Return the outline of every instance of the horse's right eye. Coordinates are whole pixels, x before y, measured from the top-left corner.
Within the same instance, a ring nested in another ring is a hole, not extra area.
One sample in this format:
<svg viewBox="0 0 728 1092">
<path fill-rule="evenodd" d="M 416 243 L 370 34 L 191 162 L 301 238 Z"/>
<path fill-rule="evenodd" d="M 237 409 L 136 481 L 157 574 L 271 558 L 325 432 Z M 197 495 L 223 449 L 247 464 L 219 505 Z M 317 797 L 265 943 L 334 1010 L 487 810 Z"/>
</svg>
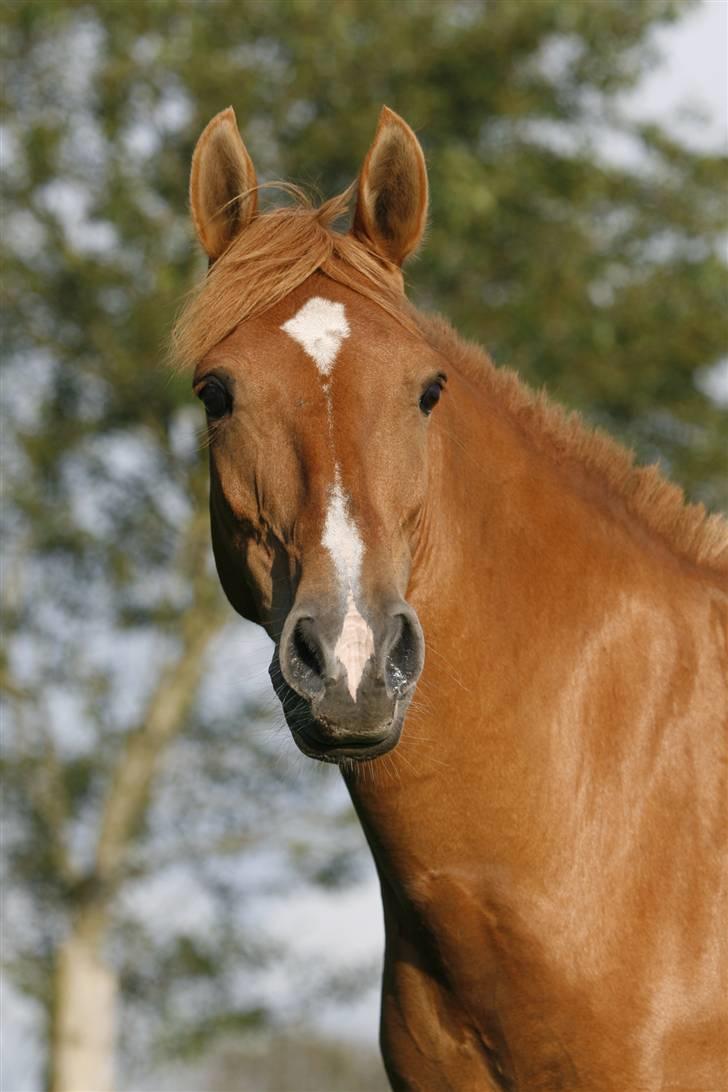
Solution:
<svg viewBox="0 0 728 1092">
<path fill-rule="evenodd" d="M 224 416 L 230 411 L 232 404 L 232 399 L 229 391 L 220 379 L 213 376 L 206 380 L 203 385 L 196 393 L 204 405 L 208 418 L 212 420 L 218 419 Z"/>
</svg>

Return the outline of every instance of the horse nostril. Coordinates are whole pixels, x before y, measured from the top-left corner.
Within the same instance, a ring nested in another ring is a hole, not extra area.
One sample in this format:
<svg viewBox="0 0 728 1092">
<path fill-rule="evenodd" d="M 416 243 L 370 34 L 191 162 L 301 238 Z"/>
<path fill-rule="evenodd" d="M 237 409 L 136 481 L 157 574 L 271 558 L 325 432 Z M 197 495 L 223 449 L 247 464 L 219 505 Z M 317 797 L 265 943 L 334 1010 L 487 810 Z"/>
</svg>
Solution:
<svg viewBox="0 0 728 1092">
<path fill-rule="evenodd" d="M 349 668 L 339 657 L 340 650 L 318 615 L 303 607 L 288 616 L 278 649 L 278 661 L 283 679 L 297 695 L 309 701 L 317 710 L 325 698 L 329 705 L 335 704 L 346 690 L 360 710 L 368 707 L 372 702 L 398 700 L 405 697 L 412 691 L 422 669 L 424 657 L 424 640 L 417 616 L 406 602 L 398 601 L 392 611 L 385 610 L 378 627 L 382 639 L 375 642 L 376 666 L 364 667 L 356 697 L 351 694 Z M 347 708 L 351 701 L 342 698 Z"/>
<path fill-rule="evenodd" d="M 389 648 L 386 654 L 384 663 L 386 685 L 395 697 L 401 697 L 413 684 L 419 676 L 423 663 L 423 639 L 419 625 L 408 614 L 400 613 L 393 617 Z"/>
<path fill-rule="evenodd" d="M 291 641 L 293 655 L 297 660 L 299 664 L 305 671 L 319 676 L 323 675 L 324 669 L 320 648 L 313 632 L 312 619 L 300 619 L 294 628 Z"/>
<path fill-rule="evenodd" d="M 322 696 L 329 678 L 331 658 L 326 649 L 325 639 L 319 628 L 319 620 L 305 611 L 300 614 L 289 615 L 278 648 L 278 661 L 285 683 L 301 697 L 311 701 L 318 700 Z"/>
</svg>

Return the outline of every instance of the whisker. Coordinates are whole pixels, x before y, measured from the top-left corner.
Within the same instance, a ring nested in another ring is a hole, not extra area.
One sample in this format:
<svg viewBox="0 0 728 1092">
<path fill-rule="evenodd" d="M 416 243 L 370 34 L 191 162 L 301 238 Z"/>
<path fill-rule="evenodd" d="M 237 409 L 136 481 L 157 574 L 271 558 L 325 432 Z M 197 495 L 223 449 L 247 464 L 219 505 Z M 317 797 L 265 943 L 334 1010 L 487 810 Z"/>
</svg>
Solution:
<svg viewBox="0 0 728 1092">
<path fill-rule="evenodd" d="M 429 640 L 427 646 L 429 651 L 431 651 L 439 658 L 447 669 L 449 674 L 453 681 L 463 689 L 467 694 L 472 694 L 472 692 L 455 673 L 454 670 L 449 662 Z"/>
</svg>

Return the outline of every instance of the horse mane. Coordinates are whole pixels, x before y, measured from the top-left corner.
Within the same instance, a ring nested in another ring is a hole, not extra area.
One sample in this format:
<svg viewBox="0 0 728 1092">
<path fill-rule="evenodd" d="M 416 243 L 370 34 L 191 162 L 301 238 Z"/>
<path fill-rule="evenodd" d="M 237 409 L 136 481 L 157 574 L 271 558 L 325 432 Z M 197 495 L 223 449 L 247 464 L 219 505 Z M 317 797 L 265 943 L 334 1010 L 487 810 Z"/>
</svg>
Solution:
<svg viewBox="0 0 728 1092">
<path fill-rule="evenodd" d="M 333 229 L 333 224 L 347 213 L 354 187 L 317 207 L 295 186 L 275 184 L 294 198 L 294 206 L 278 208 L 260 215 L 238 235 L 213 266 L 203 284 L 189 296 L 173 329 L 171 353 L 178 367 L 192 367 L 245 320 L 270 309 L 317 271 L 370 299 L 410 331 L 418 333 L 483 388 L 532 442 L 558 461 L 578 465 L 602 482 L 607 491 L 620 497 L 628 511 L 683 558 L 718 573 L 728 574 L 728 523 L 720 514 L 709 514 L 702 504 L 687 504 L 682 489 L 665 478 L 657 466 L 636 466 L 633 453 L 600 429 L 590 427 L 577 412 L 569 412 L 544 393 L 531 390 L 512 370 L 496 367 L 482 348 L 461 338 L 444 319 L 419 313 L 403 296 L 399 268 L 368 249 L 361 241 Z"/>
<path fill-rule="evenodd" d="M 463 340 L 441 316 L 419 314 L 419 323 L 426 340 L 476 383 L 485 388 L 493 401 L 534 444 L 559 462 L 577 465 L 602 483 L 608 492 L 621 498 L 625 507 L 640 523 L 665 541 L 676 554 L 698 565 L 722 574 L 728 574 L 728 522 L 720 513 L 710 514 L 702 503 L 687 503 L 682 488 L 665 478 L 657 465 L 636 466 L 634 453 L 601 429 L 589 425 L 577 411 L 570 411 L 541 391 L 532 390 L 513 370 L 496 366 L 480 345 Z"/>
</svg>

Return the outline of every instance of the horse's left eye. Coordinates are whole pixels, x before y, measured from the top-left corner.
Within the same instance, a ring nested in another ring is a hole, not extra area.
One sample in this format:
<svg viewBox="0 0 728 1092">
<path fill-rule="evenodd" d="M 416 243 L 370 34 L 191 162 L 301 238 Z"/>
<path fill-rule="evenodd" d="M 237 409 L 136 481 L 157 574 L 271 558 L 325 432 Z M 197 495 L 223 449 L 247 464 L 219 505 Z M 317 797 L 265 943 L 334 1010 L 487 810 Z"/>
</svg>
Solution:
<svg viewBox="0 0 728 1092">
<path fill-rule="evenodd" d="M 432 411 L 439 400 L 442 392 L 442 385 L 438 380 L 429 384 L 421 396 L 419 404 L 422 411 L 425 415 L 429 415 Z"/>
<path fill-rule="evenodd" d="M 231 398 L 228 390 L 221 380 L 214 376 L 209 378 L 197 392 L 198 396 L 203 403 L 208 417 L 214 420 L 222 417 L 229 412 L 231 405 Z"/>
</svg>

